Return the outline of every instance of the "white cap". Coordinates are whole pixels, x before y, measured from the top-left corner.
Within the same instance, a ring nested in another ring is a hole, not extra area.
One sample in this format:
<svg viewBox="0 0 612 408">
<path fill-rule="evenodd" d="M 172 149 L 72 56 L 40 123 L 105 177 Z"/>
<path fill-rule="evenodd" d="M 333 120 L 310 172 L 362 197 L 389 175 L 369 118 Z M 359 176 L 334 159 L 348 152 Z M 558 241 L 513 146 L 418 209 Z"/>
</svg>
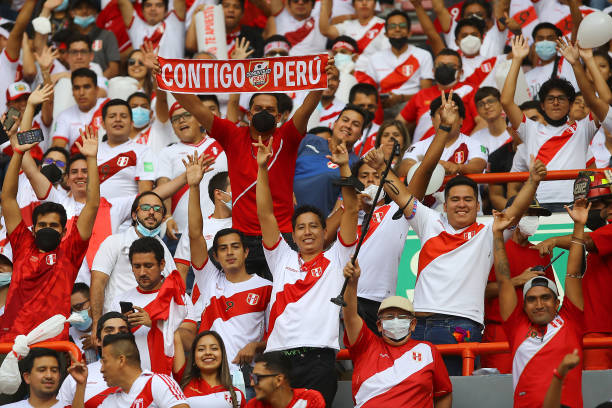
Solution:
<svg viewBox="0 0 612 408">
<path fill-rule="evenodd" d="M 6 91 L 6 97 L 7 101 L 12 101 L 24 95 L 29 95 L 31 92 L 30 86 L 26 82 L 21 81 L 15 82 L 9 85 Z"/>
</svg>

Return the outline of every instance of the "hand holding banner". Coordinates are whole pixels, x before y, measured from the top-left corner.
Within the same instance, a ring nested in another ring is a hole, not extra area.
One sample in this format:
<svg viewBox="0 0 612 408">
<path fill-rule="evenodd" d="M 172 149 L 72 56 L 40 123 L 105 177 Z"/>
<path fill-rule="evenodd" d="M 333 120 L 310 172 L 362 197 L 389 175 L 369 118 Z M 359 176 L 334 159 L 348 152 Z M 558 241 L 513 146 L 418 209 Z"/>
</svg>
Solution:
<svg viewBox="0 0 612 408">
<path fill-rule="evenodd" d="M 158 57 L 160 68 L 159 72 L 156 76 L 158 87 L 163 90 L 179 93 L 200 94 L 225 93 L 284 92 L 290 91 L 294 92 L 300 90 L 321 90 L 327 88 L 327 80 L 326 67 L 328 60 L 328 53 L 318 55 L 298 56 L 237 60 L 200 60 L 166 59 Z"/>
</svg>

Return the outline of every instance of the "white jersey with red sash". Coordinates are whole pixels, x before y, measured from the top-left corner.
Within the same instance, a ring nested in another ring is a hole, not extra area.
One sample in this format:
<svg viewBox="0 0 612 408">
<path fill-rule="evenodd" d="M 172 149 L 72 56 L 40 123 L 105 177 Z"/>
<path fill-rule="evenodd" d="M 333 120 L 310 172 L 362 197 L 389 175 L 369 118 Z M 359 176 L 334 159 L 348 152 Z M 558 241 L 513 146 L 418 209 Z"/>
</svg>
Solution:
<svg viewBox="0 0 612 408">
<path fill-rule="evenodd" d="M 241 349 L 249 343 L 262 340 L 265 330 L 265 313 L 270 300 L 273 283 L 254 274 L 247 281 L 233 283 L 226 279 L 225 274 L 221 271 L 208 259 L 202 267 L 194 265 L 195 282 L 200 293 L 198 299 L 194 305 L 194 315 L 199 316 L 200 326 L 199 331 L 213 330 L 219 333 L 224 340 L 230 371 L 240 370 L 239 366 L 231 363 Z"/>
<path fill-rule="evenodd" d="M 102 142 L 99 147 L 97 158 L 100 183 L 100 195 L 108 199 L 128 195 L 133 195 L 138 193 L 138 181 L 143 180 L 155 180 L 155 175 L 153 161 L 149 150 L 146 146 L 139 144 L 132 140 L 128 140 L 122 144 L 112 147 L 107 142 Z"/>
<path fill-rule="evenodd" d="M 597 125 L 591 113 L 585 119 L 570 124 L 569 122 L 557 127 L 542 124 L 523 116 L 523 120 L 517 130 L 519 135 L 526 145 L 526 157 L 534 156 L 545 164 L 548 170 L 584 169 L 588 159 L 588 147 L 598 129 Z M 559 180 L 555 181 L 542 181 L 537 190 L 538 201 L 545 203 L 557 202 L 568 203 L 573 201 L 573 180 Z"/>
<path fill-rule="evenodd" d="M 552 371 L 557 368 L 566 354 L 571 353 L 578 348 L 580 356 L 580 364 L 574 369 L 569 371 L 563 383 L 561 401 L 561 405 L 576 408 L 582 408 L 582 338 L 584 334 L 584 314 L 566 296 L 558 315 L 549 323 L 545 326 L 534 326 L 520 306 L 516 307 L 512 314 L 503 324 L 510 346 L 513 358 L 512 370 L 514 394 L 514 407 L 541 407 L 552 378 Z"/>
<path fill-rule="evenodd" d="M 481 61 L 468 77 L 467 76 L 464 82 L 476 89 L 487 86 L 497 88 L 497 83 L 495 79 L 495 75 L 499 64 L 507 60 L 507 55 L 502 55 L 489 58 Z"/>
<path fill-rule="evenodd" d="M 338 306 L 328 300 L 338 295 L 344 281 L 342 271 L 354 250 L 357 241 L 347 244 L 343 242 L 340 236 L 328 251 L 323 252 L 308 262 L 304 262 L 299 254 L 290 247 L 280 235 L 279 240 L 271 249 L 264 245 L 264 254 L 273 277 L 273 287 L 268 322 L 266 351 L 274 351 L 306 346 L 339 349 L 338 335 L 339 331 Z"/>
<path fill-rule="evenodd" d="M 319 117 L 319 126 L 323 126 L 327 127 L 331 129 L 338 118 L 341 112 L 346 105 L 345 103 L 336 98 L 334 98 L 332 102 L 326 107 L 324 107 L 320 104 L 318 108 L 320 116 Z"/>
<path fill-rule="evenodd" d="M 545 65 L 540 65 L 533 68 L 525 73 L 525 78 L 528 88 L 528 94 L 531 99 L 537 99 L 539 90 L 542 84 L 546 81 L 551 78 L 555 65 L 555 60 Z M 578 93 L 579 89 L 572 67 L 562 55 L 557 61 L 557 65 L 556 77 L 563 78 L 569 81 Z"/>
<path fill-rule="evenodd" d="M 227 171 L 227 158 L 221 146 L 211 137 L 206 136 L 197 145 L 180 142 L 166 147 L 160 151 L 156 172 L 156 179 L 163 177 L 171 180 L 184 173 L 183 159 L 197 151 L 199 155 L 205 154 L 216 158 L 214 165 L 214 171 L 205 173 L 200 184 L 201 202 L 201 206 L 204 214 L 208 214 L 214 212 L 214 204 L 210 199 L 208 195 L 208 184 L 211 178 L 220 171 Z M 172 196 L 171 205 L 172 214 L 181 233 L 187 232 L 188 186 L 184 185 L 181 189 Z"/>
<path fill-rule="evenodd" d="M 483 324 L 484 318 L 484 293 L 490 270 L 493 264 L 493 240 L 492 223 L 484 224 L 476 222 L 465 228 L 457 230 L 450 225 L 445 214 L 429 208 L 416 200 L 413 209 L 414 217 L 408 220 L 419 238 L 422 246 L 418 261 L 418 271 L 414 297 L 414 311 L 445 314 L 464 317 Z"/>
<path fill-rule="evenodd" d="M 87 384 L 85 389 L 84 408 L 96 408 L 110 395 L 120 390 L 116 387 L 108 387 L 101 372 L 101 360 L 88 364 L 88 373 Z M 64 404 L 71 405 L 73 401 L 76 388 L 76 383 L 73 377 L 69 375 L 66 377 L 59 390 L 57 398 Z"/>
<path fill-rule="evenodd" d="M 510 17 L 520 24 L 522 31 L 522 35 L 527 38 L 530 44 L 533 43 L 532 32 L 536 25 L 540 23 L 540 19 L 538 18 L 538 14 L 534 6 L 534 2 L 530 0 L 512 0 L 510 3 Z M 508 30 L 508 39 L 507 43 L 509 43 L 509 39 L 515 35 Z"/>
<path fill-rule="evenodd" d="M 359 156 L 362 157 L 366 155 L 371 149 L 375 148 L 375 144 L 377 135 L 380 125 L 373 122 L 371 122 L 371 125 L 363 130 L 363 134 L 359 141 L 356 142 L 353 147 L 353 151 Z"/>
<path fill-rule="evenodd" d="M 155 47 L 159 47 L 159 55 L 165 58 L 172 58 L 174 59 L 183 58 L 184 54 L 184 41 L 185 37 L 184 26 L 184 21 L 180 19 L 172 9 L 164 19 L 156 25 L 152 26 L 145 22 L 135 10 L 131 22 L 128 28 L 128 33 L 134 49 L 139 49 L 145 41 L 151 41 Z"/>
<path fill-rule="evenodd" d="M 552 23 L 560 29 L 564 35 L 570 34 L 572 30 L 572 23 L 570 9 L 568 5 L 562 4 L 557 0 L 532 0 L 540 21 Z M 578 6 L 583 17 L 593 12 L 599 10 L 585 6 Z"/>
<path fill-rule="evenodd" d="M 433 79 L 433 61 L 430 54 L 426 51 L 413 45 L 409 45 L 405 52 L 398 56 L 395 55 L 390 48 L 383 49 L 378 51 L 372 55 L 367 57 L 361 56 L 356 63 L 355 74 L 356 79 L 360 82 L 370 83 L 379 88 L 380 94 L 387 94 L 393 92 L 394 94 L 411 95 L 416 94 L 420 89 L 420 81 L 423 79 Z"/>
<path fill-rule="evenodd" d="M 180 387 L 173 378 L 168 375 L 153 373 L 145 369 L 141 374 L 132 384 L 128 394 L 120 389 L 109 395 L 99 406 L 103 408 L 171 408 L 183 404 L 188 405 L 186 398 Z"/>
<path fill-rule="evenodd" d="M 485 33 L 480 50 L 480 55 L 487 57 L 491 57 L 503 54 L 503 51 L 507 36 L 508 29 L 502 28 L 500 29 L 499 23 L 496 23 L 489 29 Z M 459 51 L 459 47 L 455 41 L 455 29 L 460 18 L 460 9 L 455 6 L 448 9 L 453 18 L 448 32 L 443 32 L 437 19 L 435 23 L 440 33 L 441 31 L 448 48 Z M 462 3 L 457 5 L 461 7 Z"/>
<path fill-rule="evenodd" d="M 395 293 L 397 284 L 399 264 L 409 228 L 407 220 L 403 217 L 394 221 L 392 217 L 399 207 L 393 201 L 392 203 L 379 206 L 375 210 L 369 225 L 368 232 L 364 239 L 358 258 L 362 273 L 359 280 L 357 296 L 379 302 Z M 364 211 L 359 211 L 358 233 L 360 236 L 363 227 Z M 380 245 L 381 240 L 385 241 L 386 245 Z"/>
<path fill-rule="evenodd" d="M 149 124 L 148 126 L 139 132 L 133 140 L 137 143 L 142 145 L 149 146 L 149 142 L 151 130 L 152 128 L 152 124 Z"/>
<path fill-rule="evenodd" d="M 319 15 L 314 13 L 309 17 L 304 20 L 298 20 L 293 17 L 285 7 L 275 18 L 276 28 L 276 33 L 285 36 L 291 45 L 290 55 L 304 55 L 315 54 L 325 52 L 326 38 L 319 32 Z"/>
<path fill-rule="evenodd" d="M 374 15 L 366 25 L 362 25 L 358 20 L 347 20 L 335 26 L 338 31 L 339 35 L 345 35 L 350 37 L 357 41 L 359 53 L 363 55 L 371 55 L 380 50 L 390 48 L 390 44 L 385 34 L 385 20 L 382 19 Z"/>
<path fill-rule="evenodd" d="M 61 112 L 53 124 L 52 136 L 52 140 L 57 139 L 61 139 L 65 140 L 67 149 L 71 149 L 74 143 L 80 136 L 80 131 L 87 126 L 93 126 L 96 130 L 101 128 L 102 124 L 102 108 L 108 99 L 102 98 L 98 98 L 95 106 L 87 112 L 80 111 L 77 104 Z M 76 152 L 72 151 L 71 154 L 78 153 L 78 148 Z"/>
</svg>

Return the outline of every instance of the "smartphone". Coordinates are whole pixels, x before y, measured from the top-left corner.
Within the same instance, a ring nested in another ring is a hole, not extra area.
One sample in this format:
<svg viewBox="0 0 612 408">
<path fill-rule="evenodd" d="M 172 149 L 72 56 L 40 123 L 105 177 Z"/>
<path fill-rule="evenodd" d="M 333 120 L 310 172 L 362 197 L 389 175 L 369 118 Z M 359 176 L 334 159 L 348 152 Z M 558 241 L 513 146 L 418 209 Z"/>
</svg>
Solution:
<svg viewBox="0 0 612 408">
<path fill-rule="evenodd" d="M 21 132 L 17 134 L 18 143 L 21 145 L 44 141 L 44 137 L 43 133 L 41 129 L 32 129 L 27 131 Z"/>
<path fill-rule="evenodd" d="M 133 304 L 132 302 L 128 302 L 120 301 L 119 304 L 120 302 L 121 313 L 124 314 L 128 312 L 133 311 Z"/>
<path fill-rule="evenodd" d="M 8 132 L 14 124 L 17 118 L 18 119 L 21 115 L 20 111 L 13 107 L 10 107 L 8 111 L 7 112 L 5 121 L 3 123 L 4 129 Z"/>
<path fill-rule="evenodd" d="M 2 123 L 0 123 L 0 145 L 2 145 L 5 143 L 9 141 L 9 137 L 4 128 L 4 127 Z"/>
</svg>

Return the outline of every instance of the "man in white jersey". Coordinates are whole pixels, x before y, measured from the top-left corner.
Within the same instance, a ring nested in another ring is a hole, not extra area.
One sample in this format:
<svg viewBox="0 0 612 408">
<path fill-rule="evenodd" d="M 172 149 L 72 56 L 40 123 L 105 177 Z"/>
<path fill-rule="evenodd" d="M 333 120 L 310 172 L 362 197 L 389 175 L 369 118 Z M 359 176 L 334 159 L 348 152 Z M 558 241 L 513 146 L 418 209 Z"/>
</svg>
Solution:
<svg viewBox="0 0 612 408">
<path fill-rule="evenodd" d="M 411 31 L 410 19 L 406 13 L 396 9 L 387 15 L 385 25 L 385 35 L 388 37 L 391 47 L 380 49 L 370 56 L 363 55 L 358 59 L 355 70 L 355 75 L 358 81 L 370 83 L 378 88 L 380 94 L 386 96 L 382 101 L 383 107 L 388 108 L 396 106 L 396 111 L 392 114 L 394 118 L 408 100 L 421 89 L 432 87 L 433 77 L 433 61 L 429 52 L 409 44 L 408 41 Z"/>
<path fill-rule="evenodd" d="M 487 155 L 489 155 L 505 144 L 512 142 L 512 137 L 508 132 L 506 123 L 500 99 L 500 93 L 496 88 L 490 87 L 482 87 L 475 92 L 474 99 L 479 116 L 488 123 L 486 127 L 475 132 L 471 135 L 471 139 L 476 141 L 487 149 Z"/>
<path fill-rule="evenodd" d="M 349 104 L 357 106 L 368 112 L 369 116 L 365 121 L 360 138 L 353 144 L 353 150 L 357 156 L 361 156 L 374 146 L 380 124 L 374 121 L 379 102 L 379 94 L 376 86 L 368 83 L 357 83 L 350 89 L 349 96 Z"/>
<path fill-rule="evenodd" d="M 157 374 L 141 369 L 139 351 L 135 343 L 134 336 L 130 333 L 119 333 L 106 336 L 103 343 L 101 371 L 104 379 L 109 387 L 113 387 L 112 391 L 98 406 L 111 408 L 127 408 L 131 407 L 146 408 L 189 408 L 184 395 L 176 381 L 166 374 Z M 74 362 L 68 370 L 77 384 L 72 407 L 84 407 L 84 398 L 88 384 L 88 368 L 82 363 Z"/>
<path fill-rule="evenodd" d="M 338 70 L 334 70 L 332 74 L 328 76 L 327 89 L 324 90 L 322 94 L 320 103 L 308 122 L 308 129 L 318 126 L 324 126 L 331 129 L 346 104 L 337 98 L 336 95 L 337 90 L 340 83 Z"/>
<path fill-rule="evenodd" d="M 214 211 L 203 220 L 203 233 L 208 251 L 212 248 L 213 240 L 217 232 L 223 229 L 232 228 L 232 198 L 231 187 L 228 172 L 224 171 L 216 174 L 211 178 L 208 184 L 208 196 L 214 203 Z M 186 275 L 188 270 L 191 265 L 190 242 L 188 234 L 183 234 L 179 240 L 176 251 L 174 255 L 174 259 L 179 272 Z M 203 212 L 203 215 L 207 214 Z"/>
<path fill-rule="evenodd" d="M 407 189 L 393 172 L 389 172 L 385 192 L 398 204 L 422 243 L 422 248 L 419 254 L 418 271 L 414 297 L 414 306 L 418 322 L 413 338 L 439 344 L 451 344 L 469 341 L 480 341 L 484 317 L 484 291 L 493 261 L 492 254 L 493 241 L 491 224 L 479 224 L 476 219 L 479 208 L 477 184 L 463 175 L 450 180 L 445 187 L 444 213 L 440 213 L 427 207 L 420 202 L 425 190 L 420 184 L 428 183 L 434 168 L 441 156 L 447 139 L 452 137 L 459 118 L 458 108 L 450 93 L 448 97 L 442 94 L 442 106 L 436 114 L 440 121 L 436 134 Z M 531 203 L 540 180 L 546 176 L 546 167 L 539 161 L 535 161 L 532 165 L 529 179 L 518 194 L 512 206 L 506 210 L 510 217 L 516 216 L 516 222 Z M 369 152 L 365 159 L 369 166 L 381 172 L 384 164 L 382 148 Z M 461 358 L 453 357 L 444 358 L 450 375 L 461 375 Z M 432 326 L 440 329 L 431 330 Z M 416 189 L 415 184 L 422 188 Z"/>
<path fill-rule="evenodd" d="M 371 56 L 378 51 L 389 47 L 389 43 L 385 35 L 385 21 L 375 14 L 376 0 L 353 0 L 352 2 L 355 9 L 355 19 L 346 20 L 339 24 L 332 25 L 330 22 L 332 6 L 332 0 L 321 0 L 321 8 L 319 26 L 320 32 L 329 39 L 332 40 L 341 35 L 349 36 L 357 41 L 358 47 L 358 52 L 363 55 Z"/>
<path fill-rule="evenodd" d="M 87 365 L 88 371 L 87 387 L 85 391 L 85 408 L 92 408 L 96 407 L 113 391 L 113 387 L 108 387 L 103 377 L 101 370 L 102 360 L 97 361 Z M 97 325 L 97 346 L 100 350 L 105 336 L 120 333 L 130 333 L 127 317 L 118 312 L 108 312 L 102 316 Z M 70 405 L 74 398 L 77 384 L 72 376 L 67 376 L 59 389 L 58 398 L 64 405 Z"/>
<path fill-rule="evenodd" d="M 13 408 L 62 408 L 68 406 L 57 399 L 57 392 L 61 375 L 60 368 L 59 355 L 56 351 L 45 348 L 33 348 L 25 359 L 20 365 L 22 368 L 24 382 L 28 385 L 29 393 L 29 398 L 15 403 L 3 405 L 4 407 Z"/>
<path fill-rule="evenodd" d="M 540 160 L 551 170 L 578 169 L 585 168 L 588 160 L 589 145 L 598 129 L 599 123 L 605 120 L 608 113 L 607 103 L 605 109 L 596 109 L 583 120 L 575 121 L 568 119 L 570 106 L 575 97 L 574 87 L 566 80 L 559 78 L 550 79 L 543 84 L 539 91 L 540 106 L 546 125 L 528 119 L 514 102 L 514 92 L 519 69 L 522 61 L 529 54 L 529 47 L 523 37 L 514 37 L 512 47 L 513 60 L 501 96 L 502 105 L 511 124 L 525 144 L 526 158 L 532 156 Z M 538 189 L 538 199 L 543 206 L 554 212 L 563 211 L 563 205 L 573 201 L 571 180 L 546 181 Z M 583 83 L 581 89 L 589 107 L 595 96 L 590 83 Z M 576 62 L 578 57 L 576 48 Z"/>
<path fill-rule="evenodd" d="M 249 275 L 246 270 L 245 261 L 249 251 L 243 243 L 243 236 L 237 229 L 225 228 L 215 234 L 211 250 L 220 266 L 220 269 L 210 261 L 206 241 L 204 237 L 202 213 L 200 202 L 200 185 L 204 170 L 198 157 L 193 155 L 187 159 L 187 177 L 189 185 L 189 239 L 191 254 L 191 260 L 194 270 L 197 288 L 191 293 L 195 310 L 196 320 L 200 322 L 199 331 L 213 330 L 220 334 L 224 340 L 230 371 L 235 372 L 240 370 L 243 365 L 250 365 L 255 354 L 262 352 L 265 348 L 265 341 L 262 341 L 265 329 L 265 312 L 269 303 L 272 289 L 271 282 L 255 274 Z M 187 341 L 183 337 L 183 342 L 191 345 L 197 329 L 196 321 L 182 323 L 182 328 L 188 332 Z"/>
<path fill-rule="evenodd" d="M 275 16 L 269 17 L 264 32 L 264 39 L 276 34 L 282 35 L 291 43 L 290 55 L 304 55 L 320 53 L 325 51 L 325 46 L 326 40 L 319 30 L 319 14 L 313 12 L 315 0 L 290 0 L 280 13 Z"/>
<path fill-rule="evenodd" d="M 107 100 L 106 98 L 98 98 L 97 74 L 88 68 L 79 68 L 71 73 L 72 94 L 77 104 L 61 112 L 55 120 L 52 129 L 52 146 L 64 147 L 68 150 L 72 149 L 74 142 L 78 139 L 80 135 L 79 131 L 87 126 L 93 126 L 97 129 L 102 128 L 102 108 Z"/>
<path fill-rule="evenodd" d="M 460 19 L 455 27 L 455 41 L 461 53 L 463 72 L 460 80 L 463 81 L 473 73 L 482 63 L 482 62 L 488 58 L 480 54 L 480 50 L 485 30 L 483 21 L 475 17 Z"/>
<path fill-rule="evenodd" d="M 282 237 L 273 210 L 273 205 L 268 178 L 268 161 L 272 156 L 272 142 L 265 146 L 260 140 L 256 145 L 258 169 L 256 192 L 257 213 L 261 227 L 265 257 L 273 277 L 273 288 L 266 336 L 267 342 L 266 351 L 283 351 L 292 364 L 292 386 L 314 389 L 322 393 L 328 406 L 333 402 L 337 387 L 334 350 L 338 349 L 339 309 L 330 299 L 336 296 L 343 284 L 342 268 L 353 252 L 356 243 L 357 221 L 357 199 L 354 187 L 349 183 L 344 183 L 342 190 L 344 209 L 337 240 L 329 250 L 324 251 L 325 233 L 325 221 L 320 210 L 310 206 L 297 207 L 292 217 L 293 239 L 298 248 L 297 254 Z M 345 180 L 350 177 L 349 156 L 346 146 L 342 144 L 332 146 L 330 160 L 340 167 L 340 177 Z"/>
<path fill-rule="evenodd" d="M 532 0 L 535 10 L 540 21 L 552 23 L 552 24 L 562 31 L 562 35 L 568 35 L 573 32 L 576 28 L 572 19 L 572 8 L 575 8 L 583 17 L 598 10 L 593 8 L 582 5 L 582 0 Z"/>
<path fill-rule="evenodd" d="M 185 36 L 184 23 L 186 11 L 185 0 L 172 0 L 172 8 L 169 7 L 169 0 L 146 0 L 142 2 L 142 14 L 137 13 L 130 0 L 118 0 L 118 5 L 132 45 L 136 49 L 140 49 L 145 41 L 150 42 L 154 48 L 159 47 L 159 55 L 165 58 L 182 58 L 184 53 L 184 42 Z"/>
</svg>

